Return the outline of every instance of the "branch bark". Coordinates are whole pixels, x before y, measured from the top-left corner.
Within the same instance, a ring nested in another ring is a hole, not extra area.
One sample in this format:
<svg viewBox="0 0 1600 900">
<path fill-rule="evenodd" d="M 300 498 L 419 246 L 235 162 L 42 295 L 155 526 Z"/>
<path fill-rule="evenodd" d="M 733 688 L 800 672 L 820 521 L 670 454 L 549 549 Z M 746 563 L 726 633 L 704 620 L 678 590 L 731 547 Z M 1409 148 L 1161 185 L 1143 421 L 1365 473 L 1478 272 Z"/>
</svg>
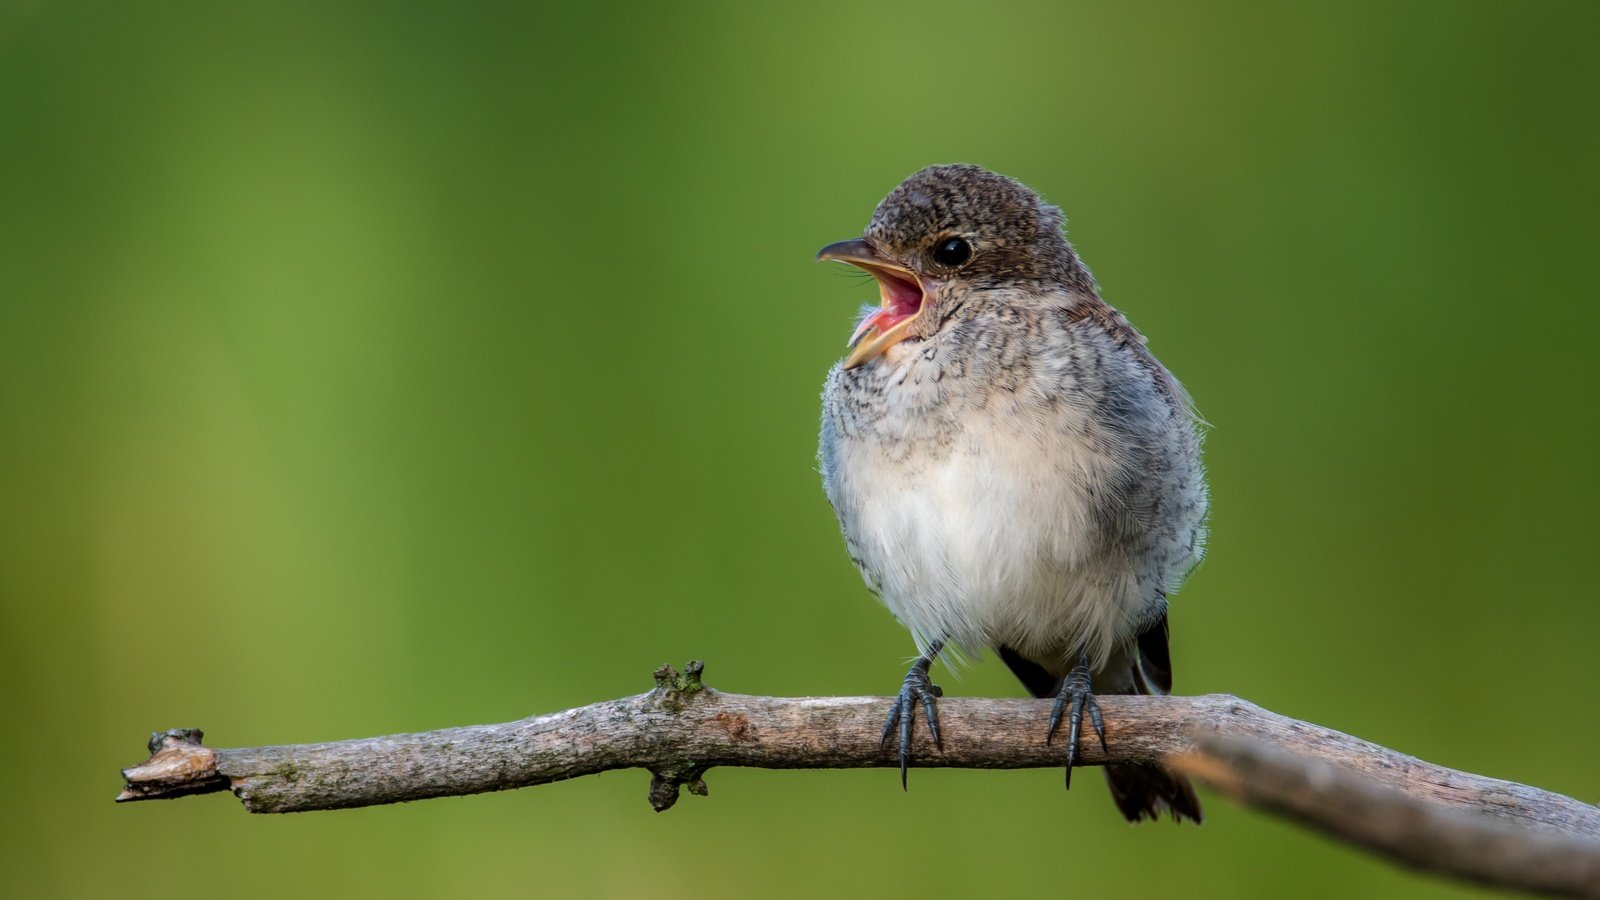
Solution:
<svg viewBox="0 0 1600 900">
<path fill-rule="evenodd" d="M 1436 872 L 1487 885 L 1558 896 L 1600 897 L 1600 843 L 1588 822 L 1542 817 L 1542 807 L 1525 816 L 1516 808 L 1523 803 L 1538 803 L 1539 790 L 1510 782 L 1472 788 L 1443 802 L 1437 794 L 1417 795 L 1386 785 L 1362 771 L 1343 768 L 1325 759 L 1299 755 L 1262 741 L 1214 734 L 1200 738 L 1198 749 L 1169 760 L 1169 765 L 1206 783 L 1243 804 L 1275 813 L 1413 868 Z M 1435 772 L 1463 775 L 1382 750 L 1417 767 L 1408 778 L 1432 779 Z M 1521 797 L 1509 806 L 1503 799 L 1508 788 Z"/>
<path fill-rule="evenodd" d="M 722 693 L 700 683 L 701 664 L 692 662 L 682 674 L 663 666 L 650 693 L 506 723 L 329 743 L 230 749 L 206 748 L 197 729 L 174 730 L 153 735 L 149 761 L 123 771 L 125 787 L 118 801 L 156 799 L 231 790 L 251 813 L 276 813 L 356 807 L 532 786 L 622 768 L 645 768 L 652 773 L 648 800 L 658 812 L 675 804 L 681 787 L 705 794 L 704 772 L 711 767 L 846 768 L 898 766 L 894 749 L 879 747 L 879 734 L 888 698 L 774 698 Z M 1600 807 L 1533 787 L 1441 767 L 1332 730 L 1278 715 L 1231 696 L 1159 697 L 1102 695 L 1107 748 L 1085 741 L 1083 763 L 1160 762 L 1175 766 L 1241 802 L 1287 816 L 1402 863 L 1485 883 L 1565 896 L 1600 897 Z M 1062 750 L 1040 739 L 1048 701 L 946 698 L 939 705 L 945 747 L 936 750 L 919 724 L 915 762 L 917 767 L 1020 768 L 1060 766 Z"/>
</svg>

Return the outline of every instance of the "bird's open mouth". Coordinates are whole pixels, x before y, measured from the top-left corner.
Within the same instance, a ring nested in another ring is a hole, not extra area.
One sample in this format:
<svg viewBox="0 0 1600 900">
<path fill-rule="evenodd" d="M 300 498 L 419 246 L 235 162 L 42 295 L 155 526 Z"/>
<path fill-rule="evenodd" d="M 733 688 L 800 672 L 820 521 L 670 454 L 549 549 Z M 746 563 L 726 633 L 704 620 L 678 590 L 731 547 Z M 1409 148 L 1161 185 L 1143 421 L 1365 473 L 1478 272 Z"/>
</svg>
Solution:
<svg viewBox="0 0 1600 900">
<path fill-rule="evenodd" d="M 838 242 L 823 248 L 817 255 L 817 260 L 836 260 L 856 266 L 873 275 L 879 285 L 882 305 L 880 309 L 864 318 L 853 333 L 848 344 L 851 350 L 843 365 L 845 369 L 854 368 L 880 355 L 893 345 L 906 338 L 911 324 L 923 310 L 927 295 L 922 284 L 910 270 L 884 260 L 862 239 Z"/>
</svg>

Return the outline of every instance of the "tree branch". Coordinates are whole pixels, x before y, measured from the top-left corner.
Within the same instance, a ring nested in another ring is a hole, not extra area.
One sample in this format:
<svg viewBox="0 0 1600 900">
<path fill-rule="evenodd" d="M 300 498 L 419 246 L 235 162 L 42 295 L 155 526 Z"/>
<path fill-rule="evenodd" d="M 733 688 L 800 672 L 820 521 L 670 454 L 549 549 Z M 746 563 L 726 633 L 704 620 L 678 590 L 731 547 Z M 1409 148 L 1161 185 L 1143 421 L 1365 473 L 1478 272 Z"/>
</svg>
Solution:
<svg viewBox="0 0 1600 900">
<path fill-rule="evenodd" d="M 1213 734 L 1202 738 L 1196 750 L 1169 760 L 1169 764 L 1244 804 L 1276 813 L 1414 868 L 1438 872 L 1492 886 L 1514 888 L 1559 896 L 1600 897 L 1600 842 L 1580 829 L 1560 830 L 1546 820 L 1520 816 L 1501 817 L 1512 810 L 1500 801 L 1484 805 L 1481 792 L 1452 797 L 1452 805 L 1423 799 L 1318 758 L 1297 755 L 1261 741 Z M 1433 771 L 1459 774 L 1382 750 L 1428 771 L 1414 771 L 1412 777 L 1430 778 Z M 1509 782 L 1497 782 L 1531 798 L 1538 790 Z"/>
<path fill-rule="evenodd" d="M 174 730 L 152 736 L 149 761 L 124 771 L 123 802 L 231 790 L 251 813 L 277 813 L 355 807 L 525 787 L 622 768 L 644 767 L 652 773 L 648 800 L 657 811 L 672 807 L 682 786 L 703 795 L 708 767 L 845 768 L 898 766 L 895 750 L 878 745 L 887 698 L 773 698 L 721 693 L 700 684 L 701 664 L 691 662 L 682 675 L 665 666 L 656 672 L 657 688 L 646 694 L 506 723 L 320 744 L 224 749 L 203 747 L 198 730 Z M 1083 763 L 1136 762 L 1171 764 L 1245 804 L 1279 813 L 1404 863 L 1486 883 L 1569 896 L 1600 897 L 1600 808 L 1537 788 L 1440 767 L 1347 735 L 1275 714 L 1230 696 L 1162 697 L 1103 695 L 1107 748 L 1088 740 Z M 947 698 L 939 704 L 945 748 L 935 749 L 918 726 L 917 767 L 1020 768 L 1060 766 L 1063 752 L 1039 737 L 1048 701 Z"/>
</svg>

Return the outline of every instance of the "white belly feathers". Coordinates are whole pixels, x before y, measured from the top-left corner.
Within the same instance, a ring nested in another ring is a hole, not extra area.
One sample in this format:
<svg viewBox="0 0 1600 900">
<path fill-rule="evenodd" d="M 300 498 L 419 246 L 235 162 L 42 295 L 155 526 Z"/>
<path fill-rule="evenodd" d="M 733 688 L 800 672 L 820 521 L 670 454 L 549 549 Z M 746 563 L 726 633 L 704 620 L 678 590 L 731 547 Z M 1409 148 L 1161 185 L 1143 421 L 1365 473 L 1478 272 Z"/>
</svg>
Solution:
<svg viewBox="0 0 1600 900">
<path fill-rule="evenodd" d="M 1099 532 L 1092 503 L 1095 485 L 1108 484 L 1115 463 L 1068 423 L 1031 421 L 998 401 L 985 410 L 967 410 L 957 439 L 940 453 L 892 454 L 877 443 L 841 436 L 835 448 L 838 465 L 829 492 L 860 562 L 884 603 L 912 632 L 920 650 L 939 639 L 950 639 L 970 654 L 1005 643 L 1032 659 L 1062 659 L 1063 671 L 1086 649 L 1094 667 L 1102 665 L 1119 642 L 1130 639 L 1146 609 L 1130 560 L 1121 557 Z M 1074 415 L 1057 407 L 1057 415 Z"/>
</svg>

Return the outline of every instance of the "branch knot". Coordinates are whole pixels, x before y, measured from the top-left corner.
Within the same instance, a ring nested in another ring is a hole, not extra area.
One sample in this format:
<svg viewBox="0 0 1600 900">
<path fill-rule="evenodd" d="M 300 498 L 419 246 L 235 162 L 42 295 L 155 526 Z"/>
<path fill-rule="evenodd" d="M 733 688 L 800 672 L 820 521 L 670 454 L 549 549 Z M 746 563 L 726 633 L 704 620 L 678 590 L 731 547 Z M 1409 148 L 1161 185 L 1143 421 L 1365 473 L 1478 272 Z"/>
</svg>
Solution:
<svg viewBox="0 0 1600 900">
<path fill-rule="evenodd" d="M 700 796 L 708 796 L 708 789 L 702 777 L 709 767 L 704 765 L 696 765 L 679 770 L 669 771 L 653 771 L 648 794 L 649 802 L 654 811 L 661 812 L 671 808 L 678 801 L 680 787 L 686 787 L 690 793 Z"/>
<path fill-rule="evenodd" d="M 704 669 L 703 661 L 691 660 L 685 666 L 681 674 L 669 664 L 664 664 L 654 672 L 656 688 L 652 693 L 660 705 L 675 712 L 681 711 L 694 696 L 710 690 L 703 685 L 701 677 Z"/>
</svg>

